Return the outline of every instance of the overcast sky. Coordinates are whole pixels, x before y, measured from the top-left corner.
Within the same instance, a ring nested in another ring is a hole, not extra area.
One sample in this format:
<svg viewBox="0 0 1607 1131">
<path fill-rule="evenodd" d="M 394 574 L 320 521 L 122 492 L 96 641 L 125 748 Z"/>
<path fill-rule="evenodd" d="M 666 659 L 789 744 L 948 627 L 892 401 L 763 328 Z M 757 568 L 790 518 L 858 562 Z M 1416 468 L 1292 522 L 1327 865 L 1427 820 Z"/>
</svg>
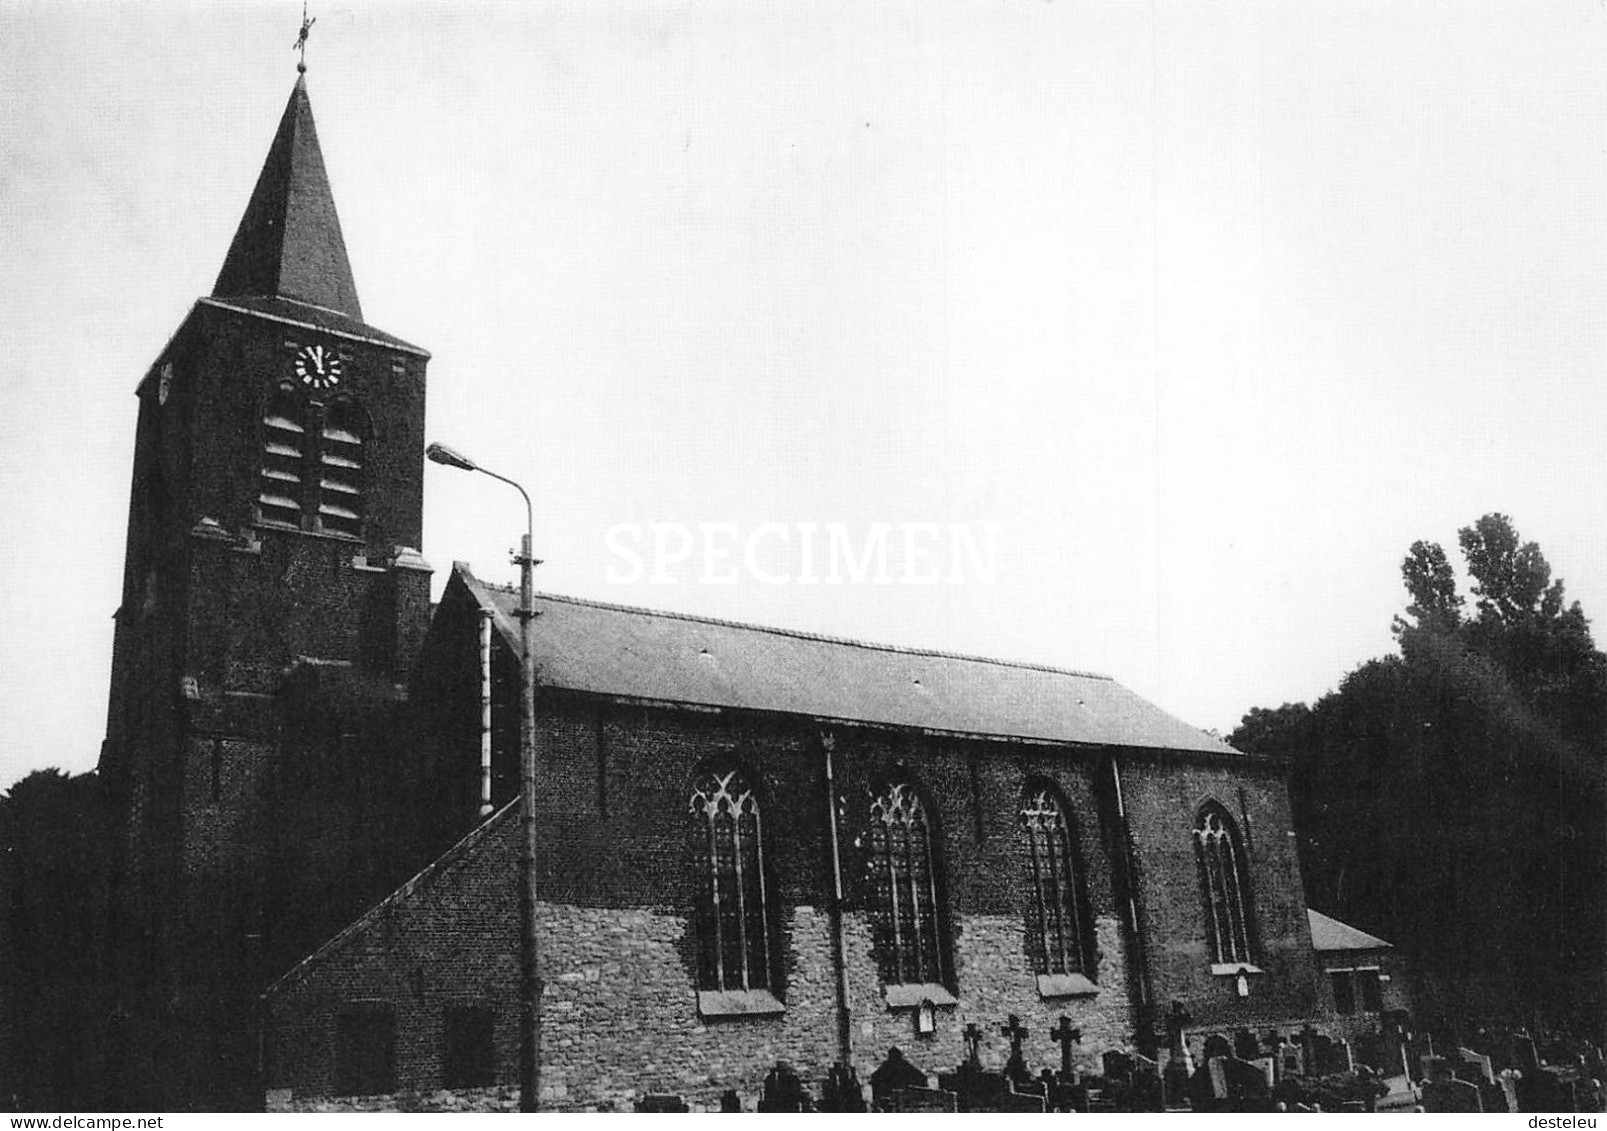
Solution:
<svg viewBox="0 0 1607 1131">
<path fill-rule="evenodd" d="M 534 490 L 541 588 L 580 596 L 1107 672 L 1192 724 L 1229 731 L 1249 707 L 1318 697 L 1361 661 L 1391 650 L 1401 557 L 1418 537 L 1454 546 L 1457 528 L 1494 509 L 1510 514 L 1593 616 L 1607 611 L 1607 224 L 1607 16 L 1601 3 L 988 2 L 315 4 L 307 81 L 363 307 L 371 324 L 432 350 L 428 431 Z M 299 4 L 0 3 L 0 511 L 7 599 L 0 603 L 0 786 L 37 767 L 92 768 L 104 731 L 113 614 L 119 599 L 138 381 L 197 297 L 209 293 L 293 83 Z M 765 571 L 798 574 L 800 524 L 838 524 L 860 549 L 881 525 L 944 523 L 993 541 L 995 574 L 926 585 L 890 583 L 704 583 L 698 564 L 626 585 L 608 531 L 651 523 L 734 524 L 738 543 L 766 523 Z M 423 552 L 443 582 L 454 558 L 502 580 L 523 519 L 516 495 L 490 480 L 430 466 Z"/>
</svg>

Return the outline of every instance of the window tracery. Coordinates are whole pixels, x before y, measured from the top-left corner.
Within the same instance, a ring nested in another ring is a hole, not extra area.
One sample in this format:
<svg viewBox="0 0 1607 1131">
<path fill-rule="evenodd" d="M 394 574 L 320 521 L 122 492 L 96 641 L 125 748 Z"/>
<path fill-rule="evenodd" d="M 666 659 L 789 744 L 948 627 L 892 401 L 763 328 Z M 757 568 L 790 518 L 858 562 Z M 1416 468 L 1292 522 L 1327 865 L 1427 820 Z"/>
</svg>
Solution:
<svg viewBox="0 0 1607 1131">
<path fill-rule="evenodd" d="M 1084 897 L 1064 805 L 1051 787 L 1038 786 L 1027 789 L 1019 815 L 1026 849 L 1029 890 L 1026 924 L 1029 951 L 1037 974 L 1083 974 L 1089 948 L 1084 944 Z"/>
<path fill-rule="evenodd" d="M 1201 810 L 1193 829 L 1207 931 L 1211 944 L 1214 961 L 1219 964 L 1247 964 L 1251 962 L 1250 895 L 1245 857 L 1232 819 L 1219 805 L 1209 804 Z"/>
<path fill-rule="evenodd" d="M 770 933 L 771 926 L 763 847 L 763 828 L 759 801 L 749 781 L 735 768 L 705 771 L 696 780 L 688 803 L 701 867 L 698 919 L 700 990 L 768 990 L 772 984 Z"/>
<path fill-rule="evenodd" d="M 920 795 L 909 782 L 894 782 L 871 804 L 868 838 L 868 866 L 878 962 L 884 984 L 946 984 L 948 968 L 937 887 L 932 824 Z"/>
</svg>

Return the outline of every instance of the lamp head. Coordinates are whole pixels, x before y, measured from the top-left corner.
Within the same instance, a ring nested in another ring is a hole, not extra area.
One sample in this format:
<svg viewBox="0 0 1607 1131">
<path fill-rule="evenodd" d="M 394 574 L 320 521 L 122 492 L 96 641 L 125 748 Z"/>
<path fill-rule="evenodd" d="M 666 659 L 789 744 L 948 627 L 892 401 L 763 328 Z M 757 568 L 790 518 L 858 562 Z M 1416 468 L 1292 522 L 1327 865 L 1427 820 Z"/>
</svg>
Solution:
<svg viewBox="0 0 1607 1131">
<path fill-rule="evenodd" d="M 431 443 L 426 447 L 425 455 L 430 461 L 464 470 L 473 471 L 479 470 L 478 465 L 468 458 L 449 446 L 438 443 Z"/>
</svg>

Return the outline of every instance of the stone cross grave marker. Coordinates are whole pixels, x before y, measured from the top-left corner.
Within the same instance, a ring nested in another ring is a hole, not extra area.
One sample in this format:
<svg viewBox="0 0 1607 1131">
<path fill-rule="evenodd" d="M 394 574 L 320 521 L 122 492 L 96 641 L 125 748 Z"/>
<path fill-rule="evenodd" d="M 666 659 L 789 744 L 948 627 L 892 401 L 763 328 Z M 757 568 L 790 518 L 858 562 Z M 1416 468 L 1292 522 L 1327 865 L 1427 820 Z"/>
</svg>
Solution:
<svg viewBox="0 0 1607 1131">
<path fill-rule="evenodd" d="M 1030 1078 L 1024 1059 L 1022 1048 L 1025 1038 L 1029 1035 L 1029 1031 L 1021 1025 L 1019 1016 L 1013 1013 L 1008 1016 L 1008 1023 L 1001 1027 L 1001 1034 L 1009 1038 L 1011 1045 L 1010 1054 L 1005 1069 L 1006 1075 L 1015 1080 Z"/>
<path fill-rule="evenodd" d="M 1073 1045 L 1081 1041 L 1080 1029 L 1072 1028 L 1068 1016 L 1061 1014 L 1056 1027 L 1050 1031 L 1050 1037 L 1061 1046 L 1061 1074 L 1069 1082 L 1073 1075 Z"/>
<path fill-rule="evenodd" d="M 974 1067 L 980 1068 L 979 1048 L 983 1033 L 979 1026 L 974 1021 L 967 1024 L 961 1035 L 965 1042 L 967 1050 L 967 1063 Z"/>
</svg>

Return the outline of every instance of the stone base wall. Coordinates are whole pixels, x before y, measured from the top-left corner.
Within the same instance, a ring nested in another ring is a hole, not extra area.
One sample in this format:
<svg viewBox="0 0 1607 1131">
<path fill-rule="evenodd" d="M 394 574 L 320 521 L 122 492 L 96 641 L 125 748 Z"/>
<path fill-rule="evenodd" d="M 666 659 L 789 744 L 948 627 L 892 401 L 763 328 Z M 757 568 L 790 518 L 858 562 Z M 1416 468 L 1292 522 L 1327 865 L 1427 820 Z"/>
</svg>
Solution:
<svg viewBox="0 0 1607 1131">
<path fill-rule="evenodd" d="M 549 904 L 541 906 L 540 948 L 544 982 L 542 1103 L 551 1110 L 628 1110 L 646 1093 L 676 1093 L 696 1108 L 717 1110 L 721 1093 L 733 1088 L 751 1108 L 776 1061 L 789 1062 L 804 1080 L 818 1084 L 839 1054 L 835 948 L 829 916 L 817 907 L 795 907 L 782 924 L 790 976 L 783 1015 L 701 1018 L 684 959 L 689 925 L 684 917 L 643 909 L 606 909 Z M 511 916 L 478 902 L 440 901 L 422 890 L 386 909 L 274 994 L 270 1016 L 270 1107 L 275 1110 L 509 1110 L 517 1107 L 516 1088 L 442 1091 L 443 1016 L 454 1003 L 488 1006 L 495 1012 L 496 1078 L 512 1085 L 518 1061 L 516 937 Z M 980 1055 L 985 1067 L 1002 1068 L 1010 1046 L 1000 1028 L 1011 1013 L 1029 1030 L 1025 1054 L 1033 1069 L 1060 1065 L 1060 1049 L 1048 1035 L 1062 1014 L 1083 1031 L 1078 1060 L 1091 1073 L 1109 1048 L 1128 1048 L 1132 1017 L 1118 923 L 1098 919 L 1097 995 L 1042 999 L 1020 944 L 1020 924 L 1005 916 L 961 917 L 954 942 L 958 1004 L 939 1007 L 936 1033 L 918 1036 L 912 1009 L 888 1007 L 872 961 L 870 926 L 856 913 L 845 922 L 854 1065 L 864 1083 L 893 1045 L 930 1075 L 954 1069 L 966 1056 L 962 1031 L 973 1021 L 984 1031 Z M 396 1094 L 331 1099 L 340 1009 L 350 1002 L 384 1003 L 396 1018 Z M 448 890 L 485 890 L 472 874 L 506 856 L 507 843 L 491 843 L 455 869 Z"/>
</svg>

